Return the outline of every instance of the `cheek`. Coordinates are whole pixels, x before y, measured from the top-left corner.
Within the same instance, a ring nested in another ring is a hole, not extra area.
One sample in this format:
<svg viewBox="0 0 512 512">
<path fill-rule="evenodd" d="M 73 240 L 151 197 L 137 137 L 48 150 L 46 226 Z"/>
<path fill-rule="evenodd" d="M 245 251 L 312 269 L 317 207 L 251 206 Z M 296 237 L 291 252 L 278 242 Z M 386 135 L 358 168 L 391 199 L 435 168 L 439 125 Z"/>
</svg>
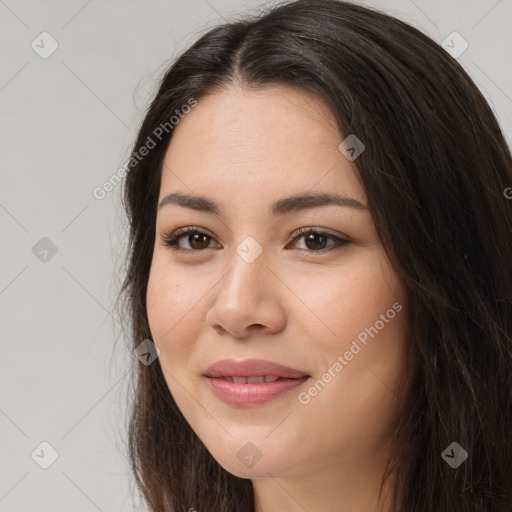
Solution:
<svg viewBox="0 0 512 512">
<path fill-rule="evenodd" d="M 147 294 L 147 309 L 148 319 L 152 335 L 156 340 L 160 340 L 164 335 L 166 329 L 169 329 L 169 315 L 175 316 L 177 307 L 180 307 L 177 303 L 177 297 L 179 297 L 179 289 L 172 290 L 175 286 L 152 267 L 148 283 Z"/>
<path fill-rule="evenodd" d="M 190 342 L 197 336 L 197 322 L 193 315 L 199 314 L 192 307 L 194 303 L 193 298 L 183 293 L 185 288 L 182 283 L 176 280 L 176 275 L 169 272 L 161 272 L 159 265 L 153 264 L 148 282 L 147 295 L 147 314 L 152 340 L 160 350 L 159 360 L 163 375 L 170 391 L 176 401 L 180 402 L 180 390 L 186 379 L 187 369 L 187 363 L 193 343 Z"/>
<path fill-rule="evenodd" d="M 342 266 L 321 276 L 317 273 L 309 277 L 295 278 L 296 286 L 293 291 L 306 307 L 304 318 L 310 317 L 319 330 L 315 339 L 330 355 L 333 350 L 339 351 L 359 334 L 379 321 L 381 315 L 390 310 L 395 302 L 403 303 L 402 288 L 394 272 L 385 259 L 379 247 L 351 260 Z M 390 320 L 385 326 L 384 331 L 391 332 L 391 325 L 397 320 Z M 391 314 L 395 317 L 395 311 L 391 310 Z M 402 312 L 396 315 L 403 316 Z"/>
<path fill-rule="evenodd" d="M 190 287 L 185 286 L 179 279 L 179 274 L 168 271 L 164 271 L 164 267 L 155 261 L 151 269 L 146 296 L 147 300 L 147 310 L 148 320 L 153 340 L 161 350 L 165 350 L 170 344 L 179 345 L 178 340 L 182 340 L 185 326 L 190 326 L 190 319 L 195 313 L 190 302 L 194 298 L 186 296 L 190 291 Z"/>
<path fill-rule="evenodd" d="M 406 342 L 404 330 L 405 322 L 405 307 L 403 289 L 395 274 L 387 267 L 379 262 L 380 256 L 351 267 L 351 272 L 339 273 L 322 283 L 323 291 L 309 296 L 315 304 L 315 310 L 322 321 L 319 325 L 327 325 L 329 329 L 321 327 L 328 335 L 315 337 L 315 344 L 318 357 L 322 362 L 317 379 L 301 396 L 303 418 L 322 418 L 323 426 L 307 421 L 306 425 L 318 437 L 325 436 L 333 440 L 332 445 L 327 443 L 328 451 L 343 448 L 343 457 L 356 459 L 361 456 L 359 443 L 353 443 L 354 439 L 367 439 L 370 444 L 368 450 L 378 450 L 380 442 L 392 432 L 396 411 L 398 391 L 396 387 L 398 377 L 405 361 L 404 357 Z"/>
</svg>

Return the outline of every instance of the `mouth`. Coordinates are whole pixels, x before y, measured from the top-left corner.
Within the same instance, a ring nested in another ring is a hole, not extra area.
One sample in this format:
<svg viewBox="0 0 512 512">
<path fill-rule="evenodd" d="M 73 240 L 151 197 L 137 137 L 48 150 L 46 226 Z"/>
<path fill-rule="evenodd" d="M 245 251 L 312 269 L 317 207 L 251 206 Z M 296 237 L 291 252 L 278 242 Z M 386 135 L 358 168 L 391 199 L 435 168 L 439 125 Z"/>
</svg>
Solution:
<svg viewBox="0 0 512 512">
<path fill-rule="evenodd" d="M 264 382 L 272 382 L 279 379 L 300 379 L 306 376 L 310 377 L 306 372 L 276 363 L 259 359 L 249 359 L 241 361 L 236 361 L 232 359 L 220 360 L 208 367 L 204 375 L 211 378 L 246 379 L 238 382 L 242 383 L 245 382 L 251 383 Z"/>
<path fill-rule="evenodd" d="M 299 370 L 283 366 L 279 364 L 261 360 L 252 359 L 239 362 L 228 360 L 219 361 L 210 367 L 204 375 L 207 379 L 210 388 L 214 395 L 229 405 L 237 407 L 246 407 L 262 405 L 279 397 L 284 397 L 310 379 L 311 375 Z"/>
<path fill-rule="evenodd" d="M 263 376 L 255 376 L 251 377 L 247 376 L 237 376 L 215 377 L 209 377 L 212 378 L 216 378 L 230 382 L 238 384 L 247 384 L 266 383 L 270 383 L 275 382 L 279 380 L 297 380 L 296 378 L 294 379 L 272 375 L 267 375 Z"/>
</svg>

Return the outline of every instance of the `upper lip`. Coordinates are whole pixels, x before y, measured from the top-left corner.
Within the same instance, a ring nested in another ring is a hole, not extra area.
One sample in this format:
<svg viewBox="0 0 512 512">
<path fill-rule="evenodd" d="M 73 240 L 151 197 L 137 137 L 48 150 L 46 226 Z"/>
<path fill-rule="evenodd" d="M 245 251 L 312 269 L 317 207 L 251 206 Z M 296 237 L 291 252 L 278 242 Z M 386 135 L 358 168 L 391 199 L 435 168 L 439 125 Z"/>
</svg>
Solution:
<svg viewBox="0 0 512 512">
<path fill-rule="evenodd" d="M 224 359 L 216 362 L 208 367 L 205 373 L 206 377 L 244 377 L 273 376 L 287 378 L 301 378 L 309 375 L 305 372 L 268 361 L 259 359 L 248 359 L 240 361 L 236 361 L 232 359 Z"/>
</svg>

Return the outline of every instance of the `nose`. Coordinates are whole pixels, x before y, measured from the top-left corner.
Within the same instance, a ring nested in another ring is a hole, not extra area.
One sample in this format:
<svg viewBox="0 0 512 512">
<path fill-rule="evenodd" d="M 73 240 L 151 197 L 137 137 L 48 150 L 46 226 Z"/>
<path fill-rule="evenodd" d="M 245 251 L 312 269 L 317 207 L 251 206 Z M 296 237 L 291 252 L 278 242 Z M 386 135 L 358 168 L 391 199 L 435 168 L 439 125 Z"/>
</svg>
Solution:
<svg viewBox="0 0 512 512">
<path fill-rule="evenodd" d="M 286 323 L 286 316 L 283 303 L 278 292 L 280 281 L 275 272 L 268 267 L 264 251 L 257 259 L 249 263 L 236 253 L 233 256 L 229 269 L 213 289 L 214 297 L 213 302 L 206 316 L 206 322 L 219 334 L 230 333 L 234 338 L 245 339 L 254 334 L 262 335 L 276 333 L 282 330 Z"/>
</svg>

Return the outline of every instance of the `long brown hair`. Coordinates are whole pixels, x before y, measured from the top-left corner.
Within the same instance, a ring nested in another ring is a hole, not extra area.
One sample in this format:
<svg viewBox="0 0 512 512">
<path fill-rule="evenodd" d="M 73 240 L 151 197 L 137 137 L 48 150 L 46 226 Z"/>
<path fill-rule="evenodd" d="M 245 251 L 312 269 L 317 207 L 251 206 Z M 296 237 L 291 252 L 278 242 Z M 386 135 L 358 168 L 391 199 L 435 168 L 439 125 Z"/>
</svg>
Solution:
<svg viewBox="0 0 512 512">
<path fill-rule="evenodd" d="M 155 223 L 163 160 L 173 132 L 168 119 L 215 89 L 237 84 L 252 90 L 281 83 L 313 93 L 327 103 L 344 134 L 356 134 L 367 147 L 353 164 L 364 187 L 375 225 L 387 255 L 406 289 L 408 305 L 408 339 L 417 368 L 412 389 L 412 400 L 401 408 L 387 470 L 396 473 L 393 510 L 408 512 L 510 512 L 512 505 L 512 202 L 504 191 L 512 187 L 512 159 L 500 127 L 484 97 L 461 66 L 430 38 L 403 22 L 372 9 L 336 0 L 306 0 L 283 3 L 257 16 L 247 16 L 209 30 L 170 65 L 148 110 L 134 145 L 123 192 L 130 225 L 128 268 L 122 291 L 131 325 L 132 350 L 151 335 L 146 308 L 146 291 L 155 237 Z M 253 512 L 254 503 L 251 481 L 228 473 L 213 458 L 182 415 L 168 389 L 158 360 L 147 366 L 136 361 L 133 372 L 135 383 L 129 428 L 129 454 L 137 484 L 152 512 L 197 510 L 201 512 Z M 452 469 L 441 453 L 455 441 L 469 453 L 465 463 Z M 151 148 L 142 159 L 140 149 L 152 139 Z"/>
</svg>

